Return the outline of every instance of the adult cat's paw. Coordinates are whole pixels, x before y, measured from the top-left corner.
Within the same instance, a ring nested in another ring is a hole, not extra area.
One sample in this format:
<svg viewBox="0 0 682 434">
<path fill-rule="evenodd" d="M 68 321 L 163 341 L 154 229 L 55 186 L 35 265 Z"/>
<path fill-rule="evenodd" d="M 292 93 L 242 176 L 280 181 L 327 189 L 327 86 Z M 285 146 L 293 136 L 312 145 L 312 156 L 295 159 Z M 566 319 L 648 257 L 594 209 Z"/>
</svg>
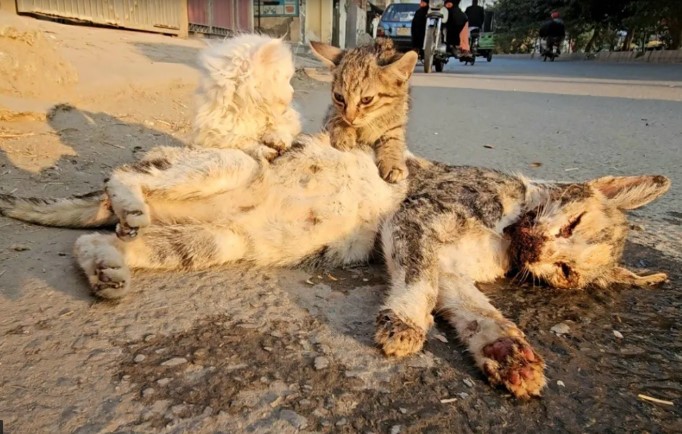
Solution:
<svg viewBox="0 0 682 434">
<path fill-rule="evenodd" d="M 393 311 L 388 308 L 379 312 L 376 322 L 377 326 L 375 337 L 375 341 L 387 356 L 401 357 L 415 353 L 421 350 L 425 341 L 426 332 L 408 320 L 403 320 Z"/>
<path fill-rule="evenodd" d="M 120 298 L 127 293 L 131 277 L 129 269 L 119 260 L 112 258 L 100 259 L 95 265 L 93 273 L 89 278 L 93 294 L 99 297 L 109 299 L 115 299 Z"/>
<path fill-rule="evenodd" d="M 388 182 L 393 183 L 397 183 L 406 179 L 409 173 L 408 169 L 405 162 L 387 162 L 379 161 L 377 164 L 379 171 L 381 177 Z"/>
<path fill-rule="evenodd" d="M 146 227 L 151 224 L 151 219 L 145 205 L 144 210 L 137 209 L 135 210 L 124 210 L 120 212 L 119 222 L 116 226 L 116 236 L 123 241 L 129 241 L 137 237 L 140 228 Z"/>
<path fill-rule="evenodd" d="M 482 351 L 484 356 L 482 368 L 492 385 L 504 385 L 516 398 L 527 399 L 539 395 L 546 383 L 543 371 L 545 366 L 543 360 L 522 337 L 507 337 L 500 338 L 483 347 Z"/>
</svg>

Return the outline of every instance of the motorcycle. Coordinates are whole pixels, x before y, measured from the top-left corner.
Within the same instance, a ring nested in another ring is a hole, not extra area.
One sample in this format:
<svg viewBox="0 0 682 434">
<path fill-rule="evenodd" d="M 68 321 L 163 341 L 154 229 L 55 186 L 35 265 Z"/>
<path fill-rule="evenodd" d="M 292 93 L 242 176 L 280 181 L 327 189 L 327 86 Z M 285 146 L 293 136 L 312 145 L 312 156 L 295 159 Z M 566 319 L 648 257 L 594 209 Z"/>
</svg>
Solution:
<svg viewBox="0 0 682 434">
<path fill-rule="evenodd" d="M 544 38 L 540 38 L 538 44 L 540 55 L 543 59 L 544 63 L 548 58 L 552 62 L 560 56 L 559 49 L 561 42 L 558 38 L 550 37 L 546 37 Z"/>
<path fill-rule="evenodd" d="M 442 11 L 445 1 L 435 1 L 433 0 L 429 2 L 429 10 L 427 14 L 427 22 L 424 40 L 422 59 L 425 73 L 431 73 L 433 68 L 438 72 L 442 72 L 445 64 L 447 64 L 450 57 L 454 57 L 468 64 L 474 65 L 476 54 L 472 52 L 472 58 L 460 59 L 459 54 L 454 54 L 449 51 L 447 45 L 442 40 L 442 25 L 444 17 Z"/>
</svg>

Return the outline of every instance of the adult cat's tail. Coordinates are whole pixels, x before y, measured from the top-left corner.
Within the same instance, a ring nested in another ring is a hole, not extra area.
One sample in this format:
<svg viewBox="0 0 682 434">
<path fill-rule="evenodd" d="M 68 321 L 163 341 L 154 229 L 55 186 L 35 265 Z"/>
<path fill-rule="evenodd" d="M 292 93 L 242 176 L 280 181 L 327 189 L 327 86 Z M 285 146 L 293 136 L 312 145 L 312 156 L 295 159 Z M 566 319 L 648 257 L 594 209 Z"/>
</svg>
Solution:
<svg viewBox="0 0 682 434">
<path fill-rule="evenodd" d="M 81 195 L 72 196 L 67 198 L 48 199 L 38 198 L 23 198 L 5 194 L 0 194 L 0 214 L 9 217 L 27 222 L 48 226 L 74 228 L 92 228 L 112 225 L 117 222 L 117 218 L 112 212 L 107 195 L 102 190 Z"/>
</svg>

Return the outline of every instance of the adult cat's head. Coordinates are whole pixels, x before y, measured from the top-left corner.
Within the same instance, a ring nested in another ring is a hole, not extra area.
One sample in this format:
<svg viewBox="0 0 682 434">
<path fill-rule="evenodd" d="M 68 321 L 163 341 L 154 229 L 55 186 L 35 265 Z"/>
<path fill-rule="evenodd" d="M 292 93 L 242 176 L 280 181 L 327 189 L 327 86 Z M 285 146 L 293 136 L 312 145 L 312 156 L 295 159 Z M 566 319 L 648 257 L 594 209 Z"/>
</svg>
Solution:
<svg viewBox="0 0 682 434">
<path fill-rule="evenodd" d="M 380 37 L 373 45 L 344 50 L 319 42 L 311 42 L 313 52 L 333 70 L 332 101 L 337 111 L 348 125 L 363 127 L 379 117 L 395 109 L 396 105 L 407 101 L 409 92 L 408 81 L 415 67 L 418 56 L 416 52 L 412 51 L 403 54 L 396 51 L 392 40 Z"/>
<path fill-rule="evenodd" d="M 517 223 L 505 229 L 512 242 L 511 252 L 518 267 L 556 287 L 563 288 L 581 288 L 591 284 L 605 287 L 613 283 L 620 283 L 643 286 L 662 282 L 668 277 L 662 273 L 645 276 L 640 276 L 619 265 L 628 229 L 625 211 L 642 207 L 665 193 L 670 188 L 670 180 L 663 176 L 644 176 L 616 177 L 608 176 L 584 183 L 570 184 L 558 184 L 553 187 L 548 201 L 524 214 Z"/>
</svg>

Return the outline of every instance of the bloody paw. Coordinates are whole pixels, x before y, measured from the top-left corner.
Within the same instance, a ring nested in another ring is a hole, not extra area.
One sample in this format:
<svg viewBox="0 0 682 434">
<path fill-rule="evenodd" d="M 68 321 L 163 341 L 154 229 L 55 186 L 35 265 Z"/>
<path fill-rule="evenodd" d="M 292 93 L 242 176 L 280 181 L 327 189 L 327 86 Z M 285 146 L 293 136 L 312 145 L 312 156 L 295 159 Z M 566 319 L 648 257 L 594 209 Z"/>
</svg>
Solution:
<svg viewBox="0 0 682 434">
<path fill-rule="evenodd" d="M 518 398 L 527 399 L 533 396 L 539 396 L 542 389 L 546 383 L 544 375 L 544 361 L 532 348 L 526 341 L 518 337 L 503 337 L 485 346 L 482 351 L 484 356 L 483 370 L 492 385 L 503 385 Z"/>
</svg>

